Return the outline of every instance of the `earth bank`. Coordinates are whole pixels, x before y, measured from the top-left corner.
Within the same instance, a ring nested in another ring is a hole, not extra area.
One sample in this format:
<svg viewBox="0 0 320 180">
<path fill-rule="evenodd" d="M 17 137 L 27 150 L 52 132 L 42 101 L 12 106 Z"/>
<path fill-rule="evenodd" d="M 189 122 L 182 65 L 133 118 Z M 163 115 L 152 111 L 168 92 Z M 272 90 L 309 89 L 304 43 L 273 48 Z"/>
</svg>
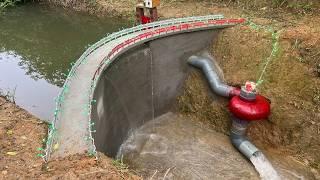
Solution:
<svg viewBox="0 0 320 180">
<path fill-rule="evenodd" d="M 262 79 L 263 83 L 258 88 L 260 93 L 271 99 L 272 113 L 269 120 L 252 123 L 248 133 L 249 138 L 265 149 L 277 149 L 278 152 L 283 152 L 294 157 L 302 163 L 319 171 L 320 165 L 320 157 L 319 155 L 320 143 L 319 135 L 320 131 L 320 117 L 319 94 L 320 81 L 319 76 L 320 51 L 319 40 L 319 17 L 312 17 L 312 21 L 307 21 L 307 17 L 303 17 L 295 22 L 289 17 L 287 21 L 281 22 L 263 18 L 256 18 L 254 21 L 267 27 L 271 27 L 280 32 L 279 41 L 279 50 L 275 57 L 271 60 Z M 214 45 L 212 51 L 220 65 L 224 73 L 225 81 L 229 84 L 238 86 L 249 80 L 256 82 L 260 76 L 263 68 L 272 50 L 272 42 L 271 33 L 264 30 L 256 30 L 246 25 L 223 31 Z M 218 103 L 212 101 L 212 95 L 209 91 L 207 83 L 203 80 L 203 76 L 198 72 L 194 72 L 186 82 L 184 94 L 178 99 L 178 108 L 183 111 L 185 115 L 190 116 L 195 119 L 207 122 L 210 126 L 219 131 L 227 134 L 230 127 L 229 114 L 226 109 L 227 102 L 222 100 Z M 294 22 L 290 26 L 286 22 Z"/>
<path fill-rule="evenodd" d="M 52 161 L 46 164 L 40 156 L 39 158 L 39 154 L 43 153 L 41 149 L 45 140 L 47 131 L 47 124 L 10 102 L 3 97 L 0 97 L 0 162 L 0 179 L 82 179 L 99 179 L 103 177 L 105 179 L 140 179 L 139 177 L 134 175 L 129 171 L 127 166 L 119 161 L 112 160 L 102 154 L 99 154 L 99 160 L 85 155 L 76 155 Z"/>
</svg>

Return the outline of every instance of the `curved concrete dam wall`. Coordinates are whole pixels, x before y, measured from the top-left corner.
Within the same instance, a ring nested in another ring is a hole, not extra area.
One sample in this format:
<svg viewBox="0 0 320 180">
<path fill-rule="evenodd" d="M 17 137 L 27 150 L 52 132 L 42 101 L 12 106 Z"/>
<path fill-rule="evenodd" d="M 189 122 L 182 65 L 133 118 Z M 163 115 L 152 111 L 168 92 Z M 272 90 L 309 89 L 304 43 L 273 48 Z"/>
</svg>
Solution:
<svg viewBox="0 0 320 180">
<path fill-rule="evenodd" d="M 184 179 L 192 177 L 196 179 L 210 179 L 218 177 L 225 179 L 234 179 L 241 176 L 247 179 L 257 179 L 257 175 L 252 166 L 231 146 L 228 137 L 204 128 L 187 117 L 180 117 L 178 113 L 172 113 L 177 96 L 182 92 L 184 83 L 190 71 L 186 61 L 192 55 L 200 54 L 206 49 L 211 47 L 221 28 L 229 27 L 244 21 L 243 19 L 225 19 L 221 16 L 209 15 L 211 16 L 194 17 L 161 21 L 126 29 L 112 34 L 102 39 L 87 49 L 71 69 L 61 92 L 56 101 L 57 105 L 55 111 L 53 120 L 49 128 L 44 159 L 63 157 L 78 153 L 87 153 L 97 156 L 97 150 L 111 156 L 129 157 L 130 165 L 141 173 L 145 177 L 153 176 L 155 172 L 159 172 L 156 176 L 162 179 L 167 176 L 180 177 Z"/>
<path fill-rule="evenodd" d="M 97 101 L 92 105 L 91 117 L 96 131 L 93 136 L 97 150 L 106 154 L 111 157 L 121 158 L 140 175 L 146 179 L 152 177 L 156 179 L 240 179 L 260 179 L 253 166 L 233 147 L 228 137 L 203 126 L 200 122 L 194 121 L 176 111 L 175 107 L 177 97 L 184 91 L 185 82 L 193 68 L 187 64 L 187 59 L 192 55 L 199 54 L 203 56 L 208 56 L 207 51 L 212 48 L 212 44 L 218 36 L 220 29 L 180 34 L 147 42 L 127 51 L 118 57 L 108 66 L 102 72 L 92 96 Z M 299 179 L 313 177 L 304 170 L 298 170 L 273 159 L 272 161 L 282 179 Z"/>
<path fill-rule="evenodd" d="M 181 91 L 183 83 L 189 71 L 188 66 L 186 62 L 187 58 L 204 50 L 209 47 L 218 34 L 218 30 L 211 30 L 209 31 L 204 31 L 182 34 L 159 39 L 143 44 L 123 54 L 119 57 L 104 71 L 97 84 L 94 94 L 94 98 L 97 101 L 93 107 L 92 114 L 92 118 L 95 122 L 96 132 L 94 135 L 95 143 L 98 151 L 104 152 L 110 156 L 115 156 L 120 146 L 129 134 L 148 121 L 153 119 L 171 110 L 176 98 Z"/>
<path fill-rule="evenodd" d="M 134 27 L 117 32 L 105 37 L 87 49 L 83 55 L 78 59 L 71 69 L 60 93 L 56 100 L 56 108 L 54 112 L 54 118 L 49 128 L 44 158 L 47 162 L 51 157 L 56 158 L 78 153 L 83 153 L 87 152 L 92 155 L 97 155 L 97 149 L 106 153 L 111 156 L 115 155 L 120 145 L 131 132 L 146 122 L 166 112 L 171 108 L 174 101 L 188 72 L 186 61 L 188 57 L 201 51 L 208 47 L 220 29 L 233 26 L 244 21 L 244 19 L 223 19 L 223 15 L 211 15 L 167 20 Z"/>
</svg>

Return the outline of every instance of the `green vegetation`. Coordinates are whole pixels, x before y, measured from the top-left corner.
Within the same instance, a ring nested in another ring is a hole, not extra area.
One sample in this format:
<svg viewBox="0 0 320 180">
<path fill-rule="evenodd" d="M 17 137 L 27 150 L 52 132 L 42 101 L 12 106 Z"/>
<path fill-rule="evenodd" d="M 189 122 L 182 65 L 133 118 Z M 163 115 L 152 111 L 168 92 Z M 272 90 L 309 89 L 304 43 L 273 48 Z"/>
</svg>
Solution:
<svg viewBox="0 0 320 180">
<path fill-rule="evenodd" d="M 20 2 L 20 0 L 0 0 L 0 11 L 8 7 L 13 6 L 18 2 Z"/>
<path fill-rule="evenodd" d="M 123 162 L 123 157 L 119 158 L 121 159 L 116 159 L 112 160 L 112 164 L 119 170 L 123 172 L 127 172 L 129 167 L 128 165 Z"/>
<path fill-rule="evenodd" d="M 320 105 L 320 88 L 316 88 L 314 91 L 313 101 L 316 105 Z"/>
</svg>

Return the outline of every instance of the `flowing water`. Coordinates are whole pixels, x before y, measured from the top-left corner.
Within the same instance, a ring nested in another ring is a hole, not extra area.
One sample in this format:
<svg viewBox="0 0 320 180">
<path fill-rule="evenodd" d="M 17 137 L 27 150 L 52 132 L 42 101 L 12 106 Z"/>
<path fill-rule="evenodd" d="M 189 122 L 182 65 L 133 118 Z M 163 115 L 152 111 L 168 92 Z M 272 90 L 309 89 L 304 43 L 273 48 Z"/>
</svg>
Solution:
<svg viewBox="0 0 320 180">
<path fill-rule="evenodd" d="M 305 179 L 312 179 L 306 171 L 294 162 L 283 159 L 272 159 L 275 170 L 262 153 L 251 159 L 254 166 L 232 146 L 228 136 L 218 133 L 198 122 L 191 120 L 187 117 L 169 112 L 149 121 L 140 128 L 132 133 L 120 148 L 117 157 L 122 159 L 133 169 L 145 178 L 162 179 L 239 179 L 247 180 L 252 179 L 275 180 L 280 179 L 275 169 L 278 171 L 282 179 L 286 179 L 291 180 L 307 178 Z"/>
<path fill-rule="evenodd" d="M 65 75 L 73 62 L 82 54 L 87 47 L 102 38 L 108 33 L 114 32 L 123 27 L 129 26 L 129 22 L 115 18 L 99 18 L 85 14 L 54 7 L 50 7 L 34 4 L 28 4 L 9 9 L 0 14 L 0 90 L 3 95 L 9 92 L 14 95 L 17 104 L 38 117 L 45 120 L 51 120 L 53 113 L 55 103 L 54 99 L 57 95 L 65 79 Z"/>
<path fill-rule="evenodd" d="M 280 180 L 280 177 L 277 172 L 273 167 L 266 157 L 260 152 L 258 152 L 250 158 L 250 160 L 255 167 L 255 168 L 259 174 L 262 180 Z"/>
<path fill-rule="evenodd" d="M 182 117 L 173 113 L 167 113 L 148 122 L 139 129 L 133 133 L 121 147 L 118 153 L 118 158 L 123 157 L 123 160 L 129 164 L 132 168 L 147 179 L 152 176 L 155 179 L 237 179 L 237 177 L 242 177 L 239 179 L 258 179 L 258 176 L 253 168 L 232 146 L 227 136 L 222 135 L 186 118 Z"/>
</svg>

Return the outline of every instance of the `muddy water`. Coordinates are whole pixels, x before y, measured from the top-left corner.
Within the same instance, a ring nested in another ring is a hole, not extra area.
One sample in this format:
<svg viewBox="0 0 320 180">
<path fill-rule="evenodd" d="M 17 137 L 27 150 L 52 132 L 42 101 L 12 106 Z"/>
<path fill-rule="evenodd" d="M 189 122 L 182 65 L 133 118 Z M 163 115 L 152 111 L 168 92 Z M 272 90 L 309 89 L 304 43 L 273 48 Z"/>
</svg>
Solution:
<svg viewBox="0 0 320 180">
<path fill-rule="evenodd" d="M 255 171 L 254 166 L 237 151 L 231 144 L 228 136 L 216 132 L 203 126 L 198 122 L 193 121 L 183 116 L 172 113 L 168 113 L 148 122 L 132 134 L 121 147 L 118 153 L 118 158 L 122 158 L 127 163 L 134 169 L 148 179 L 152 176 L 152 179 L 247 179 L 260 179 L 258 172 Z M 294 161 L 285 159 L 284 157 L 276 158 L 274 154 L 270 154 L 266 152 L 269 159 L 281 178 L 290 180 L 297 179 L 314 179 L 313 175 L 303 166 Z"/>
<path fill-rule="evenodd" d="M 51 120 L 54 108 L 54 99 L 57 95 L 65 79 L 65 75 L 70 67 L 70 63 L 75 61 L 84 51 L 88 46 L 105 36 L 105 34 L 116 31 L 122 27 L 126 27 L 130 24 L 123 20 L 112 18 L 99 18 L 85 14 L 65 10 L 61 8 L 55 8 L 32 4 L 10 9 L 0 15 L 0 90 L 5 94 L 9 93 L 14 95 L 17 104 L 43 120 Z"/>
</svg>

